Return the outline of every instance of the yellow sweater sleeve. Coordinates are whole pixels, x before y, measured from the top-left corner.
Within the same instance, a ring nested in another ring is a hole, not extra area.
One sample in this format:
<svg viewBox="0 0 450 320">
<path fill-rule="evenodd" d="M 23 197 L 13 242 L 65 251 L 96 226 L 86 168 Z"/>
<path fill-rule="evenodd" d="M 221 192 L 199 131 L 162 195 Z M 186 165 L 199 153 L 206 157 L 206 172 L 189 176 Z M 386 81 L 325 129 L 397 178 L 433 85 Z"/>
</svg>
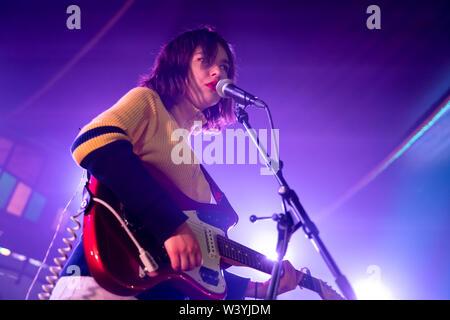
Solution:
<svg viewBox="0 0 450 320">
<path fill-rule="evenodd" d="M 125 95 L 114 105 L 96 117 L 89 123 L 83 127 L 77 136 L 72 147 L 72 155 L 76 163 L 80 165 L 84 158 L 93 151 L 118 140 L 124 140 L 128 141 L 133 145 L 137 144 L 140 137 L 145 133 L 148 138 L 154 132 L 157 121 L 156 105 L 158 102 L 159 97 L 154 91 L 143 87 L 139 87 L 131 90 Z"/>
</svg>

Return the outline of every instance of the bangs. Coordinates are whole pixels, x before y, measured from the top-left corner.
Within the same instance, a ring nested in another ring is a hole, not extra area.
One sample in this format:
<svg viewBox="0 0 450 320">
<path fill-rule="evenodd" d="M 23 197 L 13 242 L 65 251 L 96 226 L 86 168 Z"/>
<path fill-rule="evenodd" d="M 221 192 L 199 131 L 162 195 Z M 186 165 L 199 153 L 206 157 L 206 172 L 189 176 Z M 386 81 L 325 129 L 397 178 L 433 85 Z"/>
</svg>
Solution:
<svg viewBox="0 0 450 320">
<path fill-rule="evenodd" d="M 208 38 L 210 39 L 201 39 L 198 44 L 201 48 L 202 49 L 205 60 L 208 64 L 212 64 L 214 62 L 218 52 L 218 44 L 219 44 L 216 40 L 218 39 L 214 39 Z M 202 40 L 204 40 L 204 41 L 200 41 Z M 227 58 L 230 59 L 230 57 Z"/>
</svg>

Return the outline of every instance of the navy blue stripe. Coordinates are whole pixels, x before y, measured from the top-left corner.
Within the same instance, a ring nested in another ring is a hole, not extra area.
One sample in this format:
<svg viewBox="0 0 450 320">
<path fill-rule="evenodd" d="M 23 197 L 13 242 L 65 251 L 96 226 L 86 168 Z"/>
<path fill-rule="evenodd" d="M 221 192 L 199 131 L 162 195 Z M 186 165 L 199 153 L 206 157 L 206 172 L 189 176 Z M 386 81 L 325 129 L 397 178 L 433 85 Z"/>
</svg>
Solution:
<svg viewBox="0 0 450 320">
<path fill-rule="evenodd" d="M 107 133 L 119 133 L 126 134 L 124 130 L 118 127 L 114 126 L 102 126 L 87 131 L 77 138 L 74 142 L 71 148 L 71 152 L 73 153 L 76 148 L 83 143 L 91 139 Z"/>
<path fill-rule="evenodd" d="M 143 165 L 142 161 L 133 151 L 133 146 L 128 140 L 117 140 L 106 145 L 96 149 L 87 154 L 79 165 L 84 168 L 90 173 L 99 181 L 111 190 L 129 211 L 127 213 L 127 218 L 129 222 L 140 226 L 157 240 L 162 245 L 173 233 L 187 218 L 172 199 L 167 191 L 161 186 L 160 182 L 153 177 L 151 175 Z M 158 220 L 158 224 L 153 222 Z"/>
<path fill-rule="evenodd" d="M 92 151 L 87 155 L 83 159 L 80 164 L 81 167 L 86 169 L 94 162 L 99 158 L 107 157 L 107 152 L 116 152 L 120 154 L 123 152 L 127 152 L 130 147 L 132 150 L 132 145 L 129 141 L 125 140 L 116 140 L 106 145 L 96 149 Z M 94 172 L 89 171 L 92 173 Z M 106 156 L 105 154 L 106 151 Z"/>
</svg>

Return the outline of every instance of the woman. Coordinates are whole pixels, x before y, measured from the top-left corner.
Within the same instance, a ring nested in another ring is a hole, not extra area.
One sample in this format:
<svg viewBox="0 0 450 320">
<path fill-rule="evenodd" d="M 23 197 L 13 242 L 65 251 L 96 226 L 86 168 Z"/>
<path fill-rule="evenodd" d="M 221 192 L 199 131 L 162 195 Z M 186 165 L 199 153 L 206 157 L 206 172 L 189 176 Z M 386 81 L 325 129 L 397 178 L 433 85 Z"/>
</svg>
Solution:
<svg viewBox="0 0 450 320">
<path fill-rule="evenodd" d="M 233 121 L 231 100 L 220 98 L 215 89 L 217 82 L 222 79 L 235 77 L 234 55 L 229 44 L 219 35 L 208 27 L 183 33 L 163 47 L 155 62 L 152 72 L 141 80 L 140 86 L 131 90 L 112 107 L 98 116 L 82 129 L 72 147 L 73 157 L 77 163 L 110 189 L 133 214 L 128 219 L 140 226 L 166 249 L 173 269 L 177 271 L 191 270 L 201 265 L 202 259 L 199 244 L 186 222 L 187 217 L 174 202 L 167 191 L 153 173 L 160 173 L 187 197 L 201 203 L 212 203 L 211 189 L 197 162 L 176 164 L 171 159 L 171 151 L 178 141 L 172 141 L 171 136 L 174 130 L 182 128 L 192 132 L 197 129 L 195 125 L 201 123 L 203 130 L 220 130 Z M 76 265 L 80 267 L 80 277 L 69 276 L 66 269 L 62 270 L 61 277 L 53 291 L 51 299 L 124 299 L 101 288 L 90 275 L 81 245 L 78 246 L 65 266 Z M 259 284 L 224 271 L 228 292 L 227 299 L 242 299 L 246 296 L 264 298 L 269 282 Z M 167 283 L 162 283 L 137 296 L 138 299 L 189 299 Z M 285 272 L 280 282 L 280 293 L 293 289 L 299 281 L 298 274 L 289 262 L 284 262 Z"/>
</svg>

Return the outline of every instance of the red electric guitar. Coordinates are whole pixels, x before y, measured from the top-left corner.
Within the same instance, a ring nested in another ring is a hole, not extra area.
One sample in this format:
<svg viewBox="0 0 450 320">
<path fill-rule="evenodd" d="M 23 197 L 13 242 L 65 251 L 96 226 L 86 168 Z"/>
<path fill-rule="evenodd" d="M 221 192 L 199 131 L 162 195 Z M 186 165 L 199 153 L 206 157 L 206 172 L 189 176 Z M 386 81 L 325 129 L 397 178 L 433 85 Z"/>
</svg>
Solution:
<svg viewBox="0 0 450 320">
<path fill-rule="evenodd" d="M 180 290 L 195 299 L 224 299 L 226 295 L 226 285 L 221 271 L 231 265 L 246 266 L 270 274 L 274 263 L 261 254 L 229 239 L 225 233 L 231 225 L 218 227 L 214 219 L 207 219 L 218 215 L 207 215 L 198 210 L 183 211 L 190 218 L 186 221 L 196 236 L 201 248 L 203 259 L 203 265 L 190 271 L 175 272 L 170 266 L 170 261 L 165 250 L 147 235 L 143 235 L 126 220 L 125 210 L 111 191 L 92 176 L 89 183 L 91 198 L 84 215 L 83 236 L 84 250 L 90 272 L 100 285 L 111 292 L 120 295 L 136 295 L 150 288 L 163 281 L 169 281 Z M 341 296 L 324 282 L 303 272 L 303 277 L 298 285 L 318 293 L 323 300 L 344 300 Z"/>
</svg>

